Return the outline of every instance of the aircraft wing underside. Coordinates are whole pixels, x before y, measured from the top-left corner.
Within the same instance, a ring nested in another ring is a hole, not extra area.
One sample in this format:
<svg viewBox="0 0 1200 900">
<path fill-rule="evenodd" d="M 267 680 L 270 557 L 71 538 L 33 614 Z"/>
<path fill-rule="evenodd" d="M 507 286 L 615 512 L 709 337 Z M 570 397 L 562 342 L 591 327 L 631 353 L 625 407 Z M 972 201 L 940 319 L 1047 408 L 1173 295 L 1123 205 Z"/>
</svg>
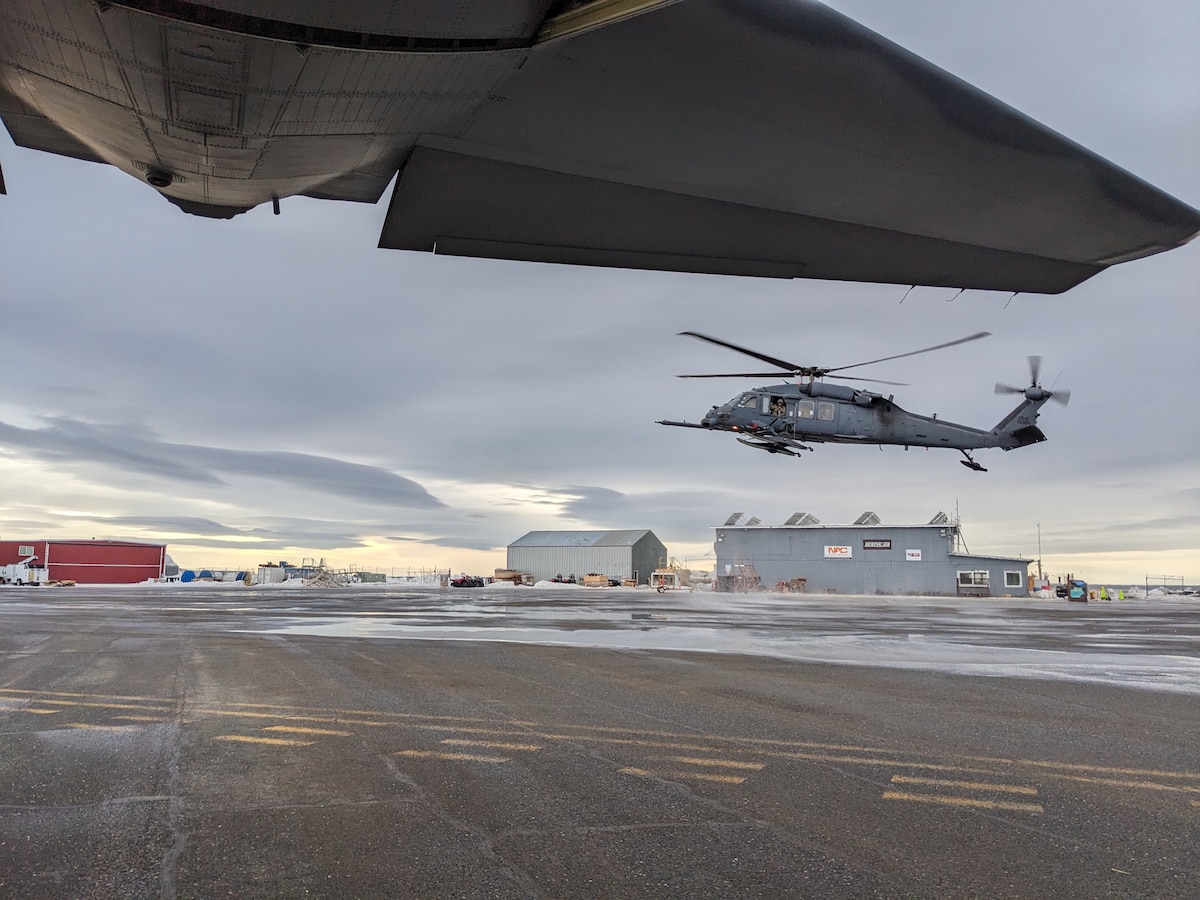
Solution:
<svg viewBox="0 0 1200 900">
<path fill-rule="evenodd" d="M 494 89 L 458 137 L 420 140 L 401 173 L 380 246 L 557 262 L 1048 292 L 1063 291 L 1115 261 L 1174 247 L 1200 230 L 1199 213 L 820 4 L 684 0 L 591 32 L 533 47 L 529 61 Z"/>
<path fill-rule="evenodd" d="M 190 212 L 222 217 L 292 194 L 373 202 L 399 170 L 379 246 L 511 259 L 715 273 L 836 279 L 1059 293 L 1112 264 L 1177 247 L 1200 231 L 1199 212 L 819 3 L 802 0 L 597 0 L 465 0 L 446 8 L 380 0 L 348 6 L 244 0 L 8 0 L 0 14 L 0 114 L 17 144 L 120 166 Z M 268 16 L 309 16 L 301 29 Z"/>
</svg>

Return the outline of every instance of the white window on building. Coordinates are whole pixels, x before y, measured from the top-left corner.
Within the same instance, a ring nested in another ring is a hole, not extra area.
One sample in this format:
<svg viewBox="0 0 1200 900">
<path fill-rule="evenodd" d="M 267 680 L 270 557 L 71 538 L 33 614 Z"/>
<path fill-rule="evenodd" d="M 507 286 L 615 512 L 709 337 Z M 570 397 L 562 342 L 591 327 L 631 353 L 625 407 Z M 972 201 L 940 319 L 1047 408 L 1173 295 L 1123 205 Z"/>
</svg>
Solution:
<svg viewBox="0 0 1200 900">
<path fill-rule="evenodd" d="M 36 554 L 35 547 L 32 545 L 19 545 L 18 550 L 18 555 L 23 558 Z"/>
<path fill-rule="evenodd" d="M 1019 588 L 1023 586 L 1023 573 L 1019 571 L 1005 571 L 1004 575 L 1005 581 L 1005 587 L 1010 588 Z"/>
<path fill-rule="evenodd" d="M 958 573 L 958 585 L 964 587 L 983 587 L 985 588 L 990 586 L 990 572 L 987 570 L 980 570 L 968 571 L 960 570 Z"/>
</svg>

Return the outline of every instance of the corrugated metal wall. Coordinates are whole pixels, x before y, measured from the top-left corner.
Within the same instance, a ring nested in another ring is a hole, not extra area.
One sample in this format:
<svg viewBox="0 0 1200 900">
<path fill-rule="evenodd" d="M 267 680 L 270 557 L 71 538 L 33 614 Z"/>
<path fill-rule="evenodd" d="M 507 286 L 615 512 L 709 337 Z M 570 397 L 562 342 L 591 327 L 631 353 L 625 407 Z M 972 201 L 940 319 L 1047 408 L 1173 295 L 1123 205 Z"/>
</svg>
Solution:
<svg viewBox="0 0 1200 900">
<path fill-rule="evenodd" d="M 647 583 L 652 572 L 667 553 L 665 546 L 648 532 L 633 545 L 601 546 L 528 546 L 510 545 L 507 550 L 507 565 L 509 569 L 530 573 L 537 580 L 548 580 L 556 576 L 573 574 L 580 578 L 589 573 L 596 573 L 622 579 L 637 578 L 640 583 Z"/>
<path fill-rule="evenodd" d="M 23 558 L 19 552 L 22 547 L 32 545 L 39 565 L 46 565 L 52 580 L 72 580 L 82 584 L 130 584 L 161 577 L 165 563 L 165 545 L 112 541 L 72 541 L 36 540 L 32 541 L 0 541 L 0 564 L 15 562 Z"/>
<path fill-rule="evenodd" d="M 508 551 L 508 568 L 532 574 L 538 580 L 548 580 L 560 574 L 564 576 L 573 574 L 581 579 L 585 574 L 596 573 L 618 578 L 629 578 L 633 569 L 631 546 L 579 547 L 519 547 L 509 546 Z"/>
<path fill-rule="evenodd" d="M 986 570 L 990 575 L 989 594 L 1023 596 L 1027 594 L 1026 561 L 952 553 L 953 526 L 941 526 L 915 526 L 732 528 L 717 528 L 715 575 L 722 575 L 739 560 L 753 565 L 764 587 L 773 587 L 776 583 L 800 577 L 806 578 L 809 592 L 831 592 L 853 594 L 933 594 L 952 595 L 958 592 L 958 571 Z M 825 558 L 825 546 L 850 547 L 849 557 Z M 1020 571 L 1020 586 L 1006 587 L 1005 572 Z M 865 542 L 891 545 L 869 550 Z M 910 551 L 920 551 L 920 560 L 908 559 Z"/>
<path fill-rule="evenodd" d="M 634 574 L 640 584 L 647 584 L 652 573 L 668 555 L 666 547 L 650 532 L 638 540 L 633 549 L 632 563 Z"/>
</svg>

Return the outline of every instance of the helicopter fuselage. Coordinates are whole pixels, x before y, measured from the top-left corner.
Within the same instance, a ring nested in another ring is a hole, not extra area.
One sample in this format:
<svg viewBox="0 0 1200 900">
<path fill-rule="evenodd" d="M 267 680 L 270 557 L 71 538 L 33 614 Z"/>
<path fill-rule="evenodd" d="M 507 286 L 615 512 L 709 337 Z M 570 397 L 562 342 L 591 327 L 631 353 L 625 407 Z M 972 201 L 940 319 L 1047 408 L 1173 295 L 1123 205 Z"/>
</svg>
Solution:
<svg viewBox="0 0 1200 900">
<path fill-rule="evenodd" d="M 802 383 L 784 383 L 745 391 L 721 406 L 715 406 L 697 423 L 663 421 L 659 424 L 738 433 L 745 444 L 776 453 L 795 455 L 809 443 L 888 444 L 909 447 L 940 447 L 963 450 L 997 447 L 1007 450 L 1046 440 L 1036 423 L 1038 409 L 1048 399 L 1049 393 L 1034 387 L 1025 392 L 1025 400 L 993 429 L 984 430 L 909 412 L 896 405 L 892 398 L 870 391 L 816 381 Z"/>
</svg>

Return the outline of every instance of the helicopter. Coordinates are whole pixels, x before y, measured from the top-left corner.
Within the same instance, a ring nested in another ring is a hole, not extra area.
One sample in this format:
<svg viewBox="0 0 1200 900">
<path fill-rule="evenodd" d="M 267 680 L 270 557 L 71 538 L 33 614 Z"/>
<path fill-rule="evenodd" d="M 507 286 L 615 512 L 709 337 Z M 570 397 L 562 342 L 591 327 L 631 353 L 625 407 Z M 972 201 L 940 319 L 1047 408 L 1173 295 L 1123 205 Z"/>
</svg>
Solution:
<svg viewBox="0 0 1200 900">
<path fill-rule="evenodd" d="M 1071 392 L 1044 388 L 1039 381 L 1041 357 L 1029 356 L 1030 382 L 1025 388 L 996 384 L 995 394 L 1023 394 L 1022 402 L 989 431 L 908 412 L 895 404 L 893 396 L 854 387 L 824 383 L 827 378 L 903 386 L 898 382 L 836 374 L 848 370 L 956 346 L 990 336 L 990 332 L 980 332 L 934 346 L 869 361 L 834 367 L 802 366 L 691 330 L 679 333 L 741 353 L 778 368 L 775 372 L 752 372 L 677 376 L 682 378 L 777 377 L 798 379 L 798 383 L 786 383 L 744 391 L 720 406 L 715 406 L 698 422 L 659 420 L 656 424 L 736 433 L 739 443 L 774 454 L 797 457 L 817 443 L 870 444 L 955 449 L 963 454 L 962 465 L 977 472 L 988 471 L 972 457 L 970 450 L 998 447 L 1006 451 L 1036 444 L 1048 439 L 1036 424 L 1039 410 L 1049 399 L 1066 406 Z"/>
</svg>

